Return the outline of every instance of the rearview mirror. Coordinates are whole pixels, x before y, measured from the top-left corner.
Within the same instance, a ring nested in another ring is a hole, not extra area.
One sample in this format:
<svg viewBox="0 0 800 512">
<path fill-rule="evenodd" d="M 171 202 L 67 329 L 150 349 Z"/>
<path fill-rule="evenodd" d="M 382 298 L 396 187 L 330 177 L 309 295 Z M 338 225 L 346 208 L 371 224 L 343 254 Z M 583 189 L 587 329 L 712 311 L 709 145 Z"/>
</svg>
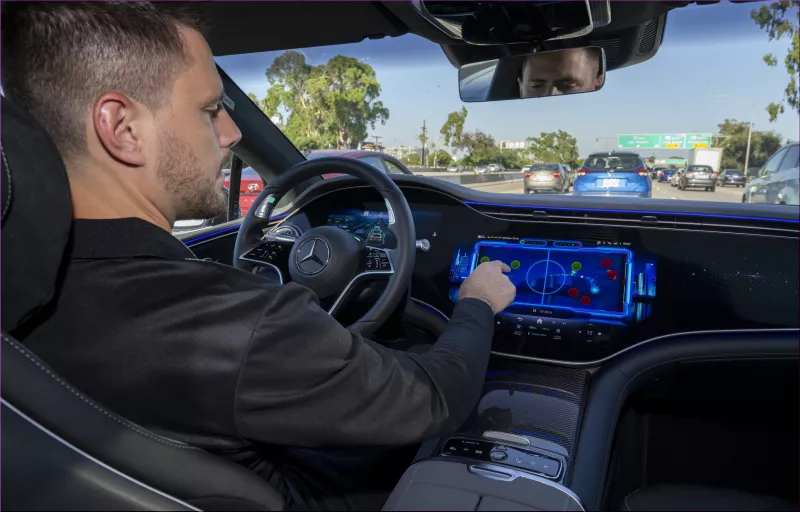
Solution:
<svg viewBox="0 0 800 512">
<path fill-rule="evenodd" d="M 481 102 L 544 97 L 597 91 L 603 87 L 605 80 L 605 51 L 599 47 L 582 47 L 529 54 L 475 63 L 466 64 L 459 69 L 459 88 L 461 100 L 465 102 Z"/>
</svg>

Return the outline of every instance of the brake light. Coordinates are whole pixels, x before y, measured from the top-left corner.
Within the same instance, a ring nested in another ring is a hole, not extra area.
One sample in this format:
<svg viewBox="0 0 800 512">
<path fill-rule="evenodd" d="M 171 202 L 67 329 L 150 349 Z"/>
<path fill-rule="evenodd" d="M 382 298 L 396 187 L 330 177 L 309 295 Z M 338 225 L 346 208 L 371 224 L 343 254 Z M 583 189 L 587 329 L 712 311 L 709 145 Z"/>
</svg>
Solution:
<svg viewBox="0 0 800 512">
<path fill-rule="evenodd" d="M 531 178 L 532 176 L 532 174 L 530 173 L 525 173 L 524 177 L 527 178 Z"/>
<path fill-rule="evenodd" d="M 711 176 L 712 179 L 717 177 L 717 174 L 716 173 L 712 173 Z"/>
<path fill-rule="evenodd" d="M 638 174 L 638 175 L 643 176 L 648 176 L 648 172 L 644 171 L 640 171 Z"/>
<path fill-rule="evenodd" d="M 554 178 L 560 178 L 560 173 L 553 173 L 552 176 Z"/>
<path fill-rule="evenodd" d="M 577 173 L 578 176 L 583 176 L 592 171 L 584 167 L 582 167 Z"/>
</svg>

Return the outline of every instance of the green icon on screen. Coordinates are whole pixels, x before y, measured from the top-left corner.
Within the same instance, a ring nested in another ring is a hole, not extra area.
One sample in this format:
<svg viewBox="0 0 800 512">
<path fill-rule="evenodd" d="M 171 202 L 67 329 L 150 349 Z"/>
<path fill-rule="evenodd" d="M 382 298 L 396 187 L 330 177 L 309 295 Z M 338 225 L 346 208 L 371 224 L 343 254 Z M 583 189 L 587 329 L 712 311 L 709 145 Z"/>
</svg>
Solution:
<svg viewBox="0 0 800 512">
<path fill-rule="evenodd" d="M 581 263 L 576 261 L 571 264 L 571 269 L 575 272 L 581 271 L 582 265 Z"/>
<path fill-rule="evenodd" d="M 511 268 L 515 270 L 520 268 L 520 261 L 517 260 L 513 260 L 510 265 Z"/>
<path fill-rule="evenodd" d="M 484 256 L 480 258 L 480 263 L 485 263 L 490 261 L 490 258 L 488 256 Z"/>
</svg>

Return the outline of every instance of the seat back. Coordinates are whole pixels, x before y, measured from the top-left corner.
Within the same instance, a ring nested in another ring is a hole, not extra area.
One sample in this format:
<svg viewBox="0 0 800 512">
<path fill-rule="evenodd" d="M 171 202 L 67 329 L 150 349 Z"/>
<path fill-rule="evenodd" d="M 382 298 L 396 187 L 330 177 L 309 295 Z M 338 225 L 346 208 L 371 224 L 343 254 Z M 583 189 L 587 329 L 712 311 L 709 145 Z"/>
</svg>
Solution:
<svg viewBox="0 0 800 512">
<path fill-rule="evenodd" d="M 76 389 L 11 336 L 26 332 L 46 315 L 57 292 L 69 239 L 72 212 L 66 170 L 55 146 L 45 132 L 24 112 L 2 97 L 2 298 L 2 510 L 281 510 L 284 500 L 265 480 L 240 466 L 192 446 L 160 436 L 112 413 Z"/>
</svg>

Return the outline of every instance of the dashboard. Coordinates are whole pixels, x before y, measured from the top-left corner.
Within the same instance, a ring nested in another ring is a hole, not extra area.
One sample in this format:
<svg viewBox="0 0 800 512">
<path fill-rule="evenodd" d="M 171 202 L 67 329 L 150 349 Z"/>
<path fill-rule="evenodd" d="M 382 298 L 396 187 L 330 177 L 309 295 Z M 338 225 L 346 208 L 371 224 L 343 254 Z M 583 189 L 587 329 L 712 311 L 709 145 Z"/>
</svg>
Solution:
<svg viewBox="0 0 800 512">
<path fill-rule="evenodd" d="M 518 290 L 514 302 L 496 317 L 493 353 L 512 358 L 586 365 L 597 363 L 646 341 L 689 333 L 758 329 L 798 328 L 798 222 L 793 218 L 750 218 L 738 215 L 606 210 L 490 203 L 457 196 L 462 187 L 447 190 L 448 184 L 413 183 L 401 185 L 413 214 L 418 239 L 428 240 L 431 249 L 417 254 L 410 294 L 419 304 L 444 317 L 452 313 L 461 283 L 482 261 L 501 260 L 511 267 L 509 277 Z M 273 228 L 300 232 L 322 224 L 342 228 L 374 246 L 389 248 L 397 246 L 382 198 L 369 187 L 354 185 L 341 188 L 322 190 Z"/>
</svg>

